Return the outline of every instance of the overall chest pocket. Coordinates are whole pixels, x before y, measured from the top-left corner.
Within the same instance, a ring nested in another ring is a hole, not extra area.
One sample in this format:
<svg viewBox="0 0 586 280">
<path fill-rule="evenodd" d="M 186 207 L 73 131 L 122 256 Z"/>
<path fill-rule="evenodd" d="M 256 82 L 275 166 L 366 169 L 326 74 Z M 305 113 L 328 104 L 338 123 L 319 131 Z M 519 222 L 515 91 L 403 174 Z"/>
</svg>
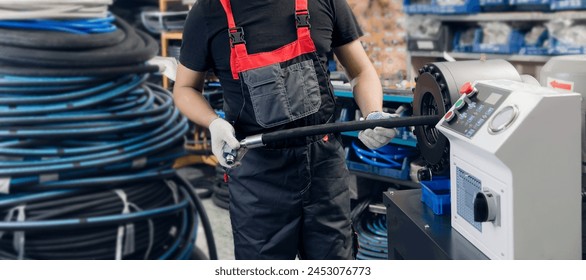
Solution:
<svg viewBox="0 0 586 280">
<path fill-rule="evenodd" d="M 321 100 L 318 79 L 313 64 L 313 60 L 307 60 L 281 68 L 279 63 L 243 72 L 242 73 L 242 78 L 248 89 L 257 123 L 264 128 L 268 128 L 284 124 L 307 116 L 317 112 L 321 105 Z"/>
</svg>

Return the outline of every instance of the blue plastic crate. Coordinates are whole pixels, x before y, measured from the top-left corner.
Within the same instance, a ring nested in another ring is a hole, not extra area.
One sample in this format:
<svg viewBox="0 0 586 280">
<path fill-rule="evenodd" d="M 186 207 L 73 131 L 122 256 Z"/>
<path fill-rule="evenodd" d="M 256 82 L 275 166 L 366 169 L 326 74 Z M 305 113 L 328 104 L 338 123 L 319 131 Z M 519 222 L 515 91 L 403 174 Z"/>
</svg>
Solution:
<svg viewBox="0 0 586 280">
<path fill-rule="evenodd" d="M 586 53 L 586 49 L 584 46 L 578 45 L 570 45 L 560 41 L 553 37 L 550 37 L 549 42 L 549 47 L 548 54 L 553 55 L 561 55 L 580 54 L 584 54 Z"/>
<path fill-rule="evenodd" d="M 384 147 L 395 148 L 403 150 L 408 152 L 408 156 L 397 156 L 397 166 L 391 167 L 382 167 L 373 165 L 366 162 L 359 158 L 358 154 L 354 150 L 351 146 L 347 148 L 346 157 L 346 162 L 348 169 L 358 171 L 369 173 L 382 176 L 405 180 L 409 180 L 410 165 L 410 161 L 411 151 L 416 152 L 416 150 L 412 148 L 404 147 L 399 147 L 395 145 L 390 144 Z"/>
<path fill-rule="evenodd" d="M 509 5 L 509 0 L 480 0 L 479 3 L 481 10 L 486 12 L 499 11 L 511 10 L 513 6 Z"/>
<path fill-rule="evenodd" d="M 473 42 L 470 44 L 461 44 L 460 39 L 462 35 L 465 31 L 461 30 L 459 30 L 454 33 L 453 44 L 453 52 L 463 52 L 468 53 L 473 51 Z"/>
<path fill-rule="evenodd" d="M 450 180 L 436 180 L 432 181 L 421 181 L 421 201 L 426 205 L 437 215 L 441 215 L 449 213 L 451 205 L 450 198 Z"/>
<path fill-rule="evenodd" d="M 434 0 L 434 13 L 439 14 L 466 14 L 477 13 L 481 11 L 480 4 L 479 0 L 465 0 L 464 4 L 458 5 L 441 5 L 441 0 Z"/>
<path fill-rule="evenodd" d="M 510 1 L 510 5 L 514 7 L 514 9 L 522 11 L 548 11 L 550 10 L 551 2 L 552 0 L 508 0 Z"/>
<path fill-rule="evenodd" d="M 521 48 L 519 52 L 520 55 L 541 55 L 546 56 L 544 55 L 549 55 L 549 50 L 547 47 L 529 46 L 525 46 Z"/>
<path fill-rule="evenodd" d="M 524 40 L 523 36 L 519 31 L 513 30 L 511 33 L 507 44 L 497 44 L 481 43 L 483 34 L 482 29 L 478 29 L 475 34 L 475 42 L 473 48 L 473 52 L 478 53 L 484 53 L 507 54 L 517 54 L 520 50 L 523 45 Z"/>
<path fill-rule="evenodd" d="M 409 180 L 410 162 L 407 158 L 405 158 L 402 165 L 400 169 L 388 168 L 383 168 L 370 165 L 366 163 L 361 162 L 351 159 L 346 159 L 346 164 L 349 170 L 361 171 L 362 172 L 371 173 L 377 175 L 399 179 L 404 180 Z"/>
<path fill-rule="evenodd" d="M 418 4 L 413 4 L 411 0 L 404 0 L 403 3 L 403 11 L 407 14 L 432 14 L 434 11 L 434 7 L 432 1 L 433 0 L 429 0 L 429 4 L 424 4 L 416 3 Z"/>
<path fill-rule="evenodd" d="M 546 28 L 539 37 L 536 42 L 532 44 L 528 44 L 527 42 L 524 42 L 523 47 L 520 49 L 519 54 L 524 55 L 548 55 L 548 53 L 549 49 L 545 46 L 545 44 L 549 39 L 549 34 Z"/>
<path fill-rule="evenodd" d="M 551 0 L 551 4 L 550 6 L 551 10 L 577 10 L 586 9 L 586 0 Z"/>
</svg>

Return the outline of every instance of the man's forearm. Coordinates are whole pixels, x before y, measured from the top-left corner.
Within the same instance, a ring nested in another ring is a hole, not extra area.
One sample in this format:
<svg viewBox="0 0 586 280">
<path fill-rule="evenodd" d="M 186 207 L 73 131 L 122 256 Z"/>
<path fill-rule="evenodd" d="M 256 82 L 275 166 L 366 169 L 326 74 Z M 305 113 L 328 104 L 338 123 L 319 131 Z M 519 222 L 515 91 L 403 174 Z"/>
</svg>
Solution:
<svg viewBox="0 0 586 280">
<path fill-rule="evenodd" d="M 361 111 L 363 116 L 365 117 L 371 112 L 378 111 L 382 111 L 382 87 L 379 79 L 373 68 L 372 70 L 361 74 L 353 79 L 352 83 L 353 87 L 353 94 L 356 102 Z"/>
<path fill-rule="evenodd" d="M 173 95 L 175 104 L 182 114 L 196 124 L 207 128 L 212 121 L 218 117 L 207 101 L 203 96 L 201 92 L 193 88 L 187 87 L 175 88 Z"/>
</svg>

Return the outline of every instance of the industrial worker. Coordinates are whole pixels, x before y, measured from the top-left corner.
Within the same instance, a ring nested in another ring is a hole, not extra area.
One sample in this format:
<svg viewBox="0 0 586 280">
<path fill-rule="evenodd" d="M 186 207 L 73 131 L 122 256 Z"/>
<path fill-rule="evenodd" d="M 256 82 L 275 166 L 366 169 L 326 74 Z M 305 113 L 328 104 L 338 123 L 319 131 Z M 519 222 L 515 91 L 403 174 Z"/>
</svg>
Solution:
<svg viewBox="0 0 586 280">
<path fill-rule="evenodd" d="M 344 0 L 198 0 L 190 12 L 185 25 L 179 66 L 174 89 L 174 100 L 180 111 L 197 125 L 209 128 L 213 153 L 229 173 L 230 214 L 236 259 L 351 259 L 353 246 L 348 178 L 343 147 L 338 135 L 319 135 L 298 139 L 292 139 L 249 150 L 237 164 L 229 165 L 224 158 L 222 150 L 225 144 L 232 149 L 239 149 L 239 139 L 256 134 L 334 122 L 335 100 L 327 66 L 327 53 L 333 50 L 352 82 L 355 99 L 365 119 L 389 118 L 390 114 L 382 113 L 382 88 L 378 77 L 359 40 L 362 33 L 351 10 Z M 206 72 L 212 69 L 223 87 L 225 119 L 218 117 L 202 95 Z M 377 127 L 360 132 L 359 138 L 370 148 L 377 148 L 388 143 L 395 134 L 394 130 Z"/>
</svg>

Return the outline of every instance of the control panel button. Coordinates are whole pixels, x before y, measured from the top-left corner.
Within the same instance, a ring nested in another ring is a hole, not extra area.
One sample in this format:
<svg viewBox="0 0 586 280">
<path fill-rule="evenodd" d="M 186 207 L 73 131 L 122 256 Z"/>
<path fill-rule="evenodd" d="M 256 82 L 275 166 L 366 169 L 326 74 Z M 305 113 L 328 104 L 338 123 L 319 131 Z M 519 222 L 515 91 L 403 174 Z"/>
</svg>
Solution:
<svg viewBox="0 0 586 280">
<path fill-rule="evenodd" d="M 478 91 L 470 82 L 465 82 L 460 88 L 459 93 L 462 94 L 466 95 L 469 98 L 471 98 L 476 95 Z"/>
<path fill-rule="evenodd" d="M 507 128 L 514 122 L 517 117 L 519 112 L 517 107 L 513 105 L 513 106 L 510 105 L 505 107 L 501 110 L 497 112 L 489 123 L 488 128 L 489 132 L 493 134 L 499 133 Z"/>
<path fill-rule="evenodd" d="M 447 112 L 444 116 L 445 121 L 449 123 L 450 122 L 454 120 L 455 119 L 455 115 L 454 111 L 451 111 L 451 110 Z"/>
<path fill-rule="evenodd" d="M 458 99 L 454 105 L 456 110 L 461 110 L 466 104 L 466 103 L 463 99 L 459 99 L 459 101 Z"/>
</svg>

